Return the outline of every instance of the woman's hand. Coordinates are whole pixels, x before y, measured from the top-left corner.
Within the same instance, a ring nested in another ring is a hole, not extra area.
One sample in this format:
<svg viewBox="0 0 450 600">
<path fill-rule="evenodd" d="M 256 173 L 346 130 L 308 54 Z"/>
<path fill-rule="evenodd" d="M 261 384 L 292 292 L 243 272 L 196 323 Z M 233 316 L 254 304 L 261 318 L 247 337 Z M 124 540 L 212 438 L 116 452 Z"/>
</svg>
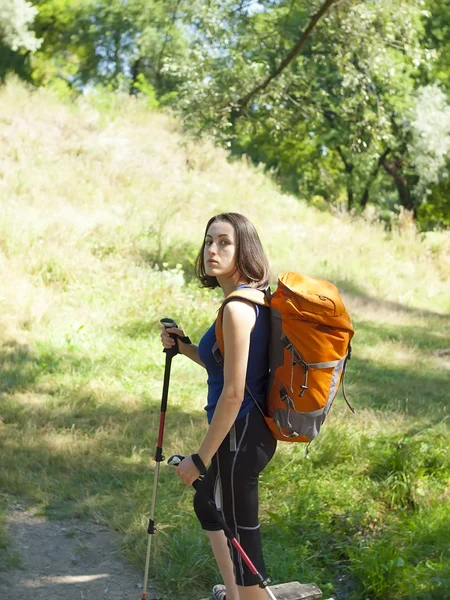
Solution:
<svg viewBox="0 0 450 600">
<path fill-rule="evenodd" d="M 185 457 L 179 465 L 176 470 L 176 474 L 184 484 L 188 485 L 192 485 L 195 480 L 199 478 L 200 474 L 198 470 L 194 464 L 190 455 Z"/>
<path fill-rule="evenodd" d="M 176 328 L 167 328 L 163 327 L 161 334 L 161 339 L 163 347 L 169 349 L 174 347 L 177 341 L 173 339 L 170 334 L 174 334 L 178 337 L 184 337 L 185 335 L 183 330 Z M 181 350 L 181 343 L 179 342 L 178 348 Z"/>
</svg>

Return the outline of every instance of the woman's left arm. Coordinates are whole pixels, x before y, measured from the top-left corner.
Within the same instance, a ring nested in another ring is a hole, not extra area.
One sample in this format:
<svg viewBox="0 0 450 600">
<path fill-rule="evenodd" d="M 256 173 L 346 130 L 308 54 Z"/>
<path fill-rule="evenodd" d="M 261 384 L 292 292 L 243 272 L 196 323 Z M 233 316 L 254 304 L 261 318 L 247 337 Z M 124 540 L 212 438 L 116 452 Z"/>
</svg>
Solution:
<svg viewBox="0 0 450 600">
<path fill-rule="evenodd" d="M 206 435 L 200 447 L 198 453 L 205 466 L 209 463 L 230 430 L 239 412 L 244 396 L 251 333 L 256 321 L 256 316 L 254 306 L 242 300 L 234 300 L 226 305 L 223 312 L 224 359 L 224 386 L 215 409 L 214 415 Z M 177 473 L 185 484 L 190 485 L 198 478 L 199 473 L 189 456 L 177 468 Z"/>
</svg>

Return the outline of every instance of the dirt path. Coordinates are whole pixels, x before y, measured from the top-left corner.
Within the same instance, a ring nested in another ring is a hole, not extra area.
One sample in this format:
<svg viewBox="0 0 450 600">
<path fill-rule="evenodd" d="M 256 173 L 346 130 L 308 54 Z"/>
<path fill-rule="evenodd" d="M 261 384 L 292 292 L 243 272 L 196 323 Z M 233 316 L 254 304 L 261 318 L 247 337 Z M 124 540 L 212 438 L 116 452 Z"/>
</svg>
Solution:
<svg viewBox="0 0 450 600">
<path fill-rule="evenodd" d="M 117 536 L 109 531 L 107 527 L 87 521 L 71 520 L 57 521 L 35 516 L 32 511 L 17 508 L 7 519 L 7 531 L 13 543 L 13 550 L 20 556 L 21 568 L 0 572 L 0 600 L 22 600 L 26 598 L 33 600 L 139 600 L 142 596 L 143 573 L 138 573 L 128 566 L 120 559 Z M 154 591 L 149 588 L 147 596 L 149 600 L 155 599 Z"/>
</svg>

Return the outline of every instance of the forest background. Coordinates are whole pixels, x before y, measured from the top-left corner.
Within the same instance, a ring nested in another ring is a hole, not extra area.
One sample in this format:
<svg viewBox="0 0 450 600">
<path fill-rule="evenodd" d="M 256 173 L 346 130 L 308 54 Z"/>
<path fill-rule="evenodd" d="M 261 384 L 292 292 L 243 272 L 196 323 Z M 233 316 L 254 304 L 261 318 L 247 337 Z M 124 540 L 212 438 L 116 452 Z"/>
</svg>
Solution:
<svg viewBox="0 0 450 600">
<path fill-rule="evenodd" d="M 129 561 L 143 571 L 164 359 L 159 341 L 159 317 L 172 316 L 196 342 L 215 317 L 220 295 L 199 289 L 192 269 L 207 217 L 222 210 L 239 210 L 256 222 L 274 274 L 290 268 L 335 282 L 343 294 L 357 333 L 345 387 L 358 412 L 351 416 L 339 398 L 307 461 L 302 446 L 282 444 L 261 480 L 261 517 L 267 561 L 274 581 L 311 581 L 338 600 L 444 600 L 450 590 L 448 407 L 450 384 L 450 250 L 448 202 L 449 128 L 449 2 L 380 0 L 376 2 L 167 2 L 63 0 L 36 3 L 0 0 L 1 70 L 6 83 L 0 87 L 0 579 L 17 563 L 3 521 L 18 499 L 47 517 L 93 518 L 122 533 L 122 550 Z M 162 469 L 157 512 L 158 535 L 150 573 L 161 597 L 195 600 L 206 595 L 219 575 L 192 513 L 192 492 L 181 487 L 168 467 Z M 204 373 L 178 356 L 173 369 L 165 445 L 165 455 L 196 450 L 204 434 Z"/>
<path fill-rule="evenodd" d="M 76 95 L 97 86 L 147 95 L 149 106 L 166 106 L 182 115 L 184 124 L 195 134 L 207 132 L 236 155 L 245 154 L 270 168 L 285 189 L 308 200 L 312 204 L 325 208 L 332 206 L 358 211 L 366 210 L 390 224 L 402 208 L 412 212 L 422 230 L 450 226 L 450 107 L 448 101 L 450 81 L 450 0 L 327 0 L 314 2 L 297 0 L 207 0 L 107 0 L 0 0 L 0 78 L 12 70 L 36 86 L 50 86 L 62 94 Z"/>
</svg>

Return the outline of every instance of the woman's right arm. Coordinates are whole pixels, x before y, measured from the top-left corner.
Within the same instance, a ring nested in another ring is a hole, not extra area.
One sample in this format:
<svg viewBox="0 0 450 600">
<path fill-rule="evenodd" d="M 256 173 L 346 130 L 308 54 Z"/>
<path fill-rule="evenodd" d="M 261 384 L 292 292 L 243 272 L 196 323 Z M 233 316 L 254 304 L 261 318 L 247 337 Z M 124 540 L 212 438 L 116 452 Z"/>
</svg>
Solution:
<svg viewBox="0 0 450 600">
<path fill-rule="evenodd" d="M 198 352 L 198 346 L 194 344 L 187 344 L 182 342 L 179 337 L 184 337 L 185 333 L 181 329 L 175 328 L 164 328 L 161 333 L 161 338 L 164 348 L 170 348 L 174 346 L 176 342 L 169 334 L 174 334 L 178 336 L 178 343 L 179 352 L 185 356 L 186 356 L 204 368 L 204 363 L 200 360 Z"/>
</svg>

